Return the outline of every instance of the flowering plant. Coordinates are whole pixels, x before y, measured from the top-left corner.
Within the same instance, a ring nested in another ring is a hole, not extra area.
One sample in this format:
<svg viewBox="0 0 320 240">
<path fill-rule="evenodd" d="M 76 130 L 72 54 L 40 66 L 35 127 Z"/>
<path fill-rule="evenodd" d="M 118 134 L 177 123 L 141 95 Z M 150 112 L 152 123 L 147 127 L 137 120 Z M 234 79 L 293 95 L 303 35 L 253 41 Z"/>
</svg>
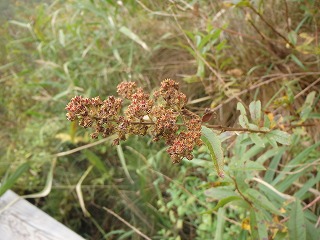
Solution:
<svg viewBox="0 0 320 240">
<path fill-rule="evenodd" d="M 172 159 L 173 163 L 178 163 L 185 157 L 190 160 L 193 158 L 192 151 L 194 147 L 202 145 L 201 136 L 201 118 L 186 108 L 187 98 L 179 89 L 179 84 L 171 79 L 167 79 L 161 82 L 161 86 L 158 90 L 154 92 L 153 97 L 146 93 L 134 82 L 122 82 L 117 87 L 117 92 L 120 97 L 109 96 L 106 100 L 101 101 L 100 97 L 88 98 L 77 96 L 73 98 L 66 106 L 67 114 L 67 119 L 71 121 L 78 120 L 80 126 L 87 128 L 91 128 L 95 131 L 90 136 L 97 139 L 99 135 L 106 137 L 114 134 L 118 135 L 113 144 L 118 145 L 121 140 L 126 140 L 126 134 L 142 135 L 151 134 L 155 142 L 163 138 L 169 147 L 167 151 Z M 123 110 L 123 104 L 124 98 L 130 102 L 127 108 Z"/>
</svg>

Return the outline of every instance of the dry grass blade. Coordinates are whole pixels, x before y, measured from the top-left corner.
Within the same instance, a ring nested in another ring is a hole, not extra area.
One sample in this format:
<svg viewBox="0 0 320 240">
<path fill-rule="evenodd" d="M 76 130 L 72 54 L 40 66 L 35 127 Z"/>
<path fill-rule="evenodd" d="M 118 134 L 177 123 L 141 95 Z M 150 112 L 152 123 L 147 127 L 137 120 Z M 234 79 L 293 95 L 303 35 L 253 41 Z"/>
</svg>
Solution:
<svg viewBox="0 0 320 240">
<path fill-rule="evenodd" d="M 92 164 L 85 172 L 81 177 L 79 181 L 76 186 L 76 192 L 79 200 L 80 206 L 83 212 L 86 217 L 90 217 L 91 215 L 86 208 L 85 205 L 81 188 L 81 186 L 84 180 L 88 175 L 92 169 L 93 168 Z"/>
<path fill-rule="evenodd" d="M 68 151 L 62 152 L 55 154 L 56 157 L 60 157 L 72 154 L 82 150 L 96 146 L 109 140 L 111 139 L 109 138 L 106 138 L 102 139 L 96 142 L 84 145 L 80 147 L 76 148 L 73 149 Z"/>
</svg>

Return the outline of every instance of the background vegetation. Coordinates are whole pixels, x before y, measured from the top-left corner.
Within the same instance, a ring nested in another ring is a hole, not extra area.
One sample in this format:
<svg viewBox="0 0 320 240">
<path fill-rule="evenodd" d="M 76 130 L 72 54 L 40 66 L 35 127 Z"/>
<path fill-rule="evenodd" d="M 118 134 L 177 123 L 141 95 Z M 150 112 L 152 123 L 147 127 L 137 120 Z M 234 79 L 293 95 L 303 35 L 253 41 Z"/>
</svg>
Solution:
<svg viewBox="0 0 320 240">
<path fill-rule="evenodd" d="M 110 0 L 98 1 L 11 1 L 7 0 L 0 3 L 0 82 L 0 116 L 1 132 L 0 158 L 1 194 L 10 187 L 21 195 L 31 194 L 30 201 L 87 239 L 139 239 L 147 236 L 152 239 L 258 239 L 264 237 L 271 239 L 316 239 L 319 234 L 319 193 L 320 130 L 319 126 L 320 46 L 319 40 L 320 2 L 315 0 L 229 1 L 154 1 L 142 0 L 114 1 Z M 218 115 L 210 124 L 239 127 L 237 103 L 241 101 L 247 112 L 250 101 L 261 100 L 264 119 L 292 135 L 289 145 L 280 140 L 278 145 L 265 137 L 257 138 L 228 131 L 221 134 L 227 171 L 234 172 L 234 177 L 252 180 L 236 188 L 228 188 L 233 179 L 219 180 L 205 146 L 195 150 L 195 159 L 172 166 L 163 143 L 153 143 L 149 137 L 132 137 L 118 147 L 111 146 L 111 138 L 99 140 L 98 144 L 89 138 L 89 133 L 66 121 L 64 107 L 75 94 L 89 97 L 114 95 L 117 84 L 122 81 L 135 81 L 150 92 L 166 77 L 178 80 L 189 99 L 188 108 L 201 115 L 207 107 L 214 109 Z M 249 188 L 259 192 L 267 202 L 261 205 L 262 222 L 254 223 L 253 213 L 236 201 L 231 202 L 218 210 L 217 201 L 231 196 L 230 191 L 241 193 L 241 189 Z M 244 162 L 249 160 L 260 164 L 248 169 Z M 252 226 L 259 226 L 258 234 Z M 243 165 L 235 168 L 237 161 Z"/>
</svg>

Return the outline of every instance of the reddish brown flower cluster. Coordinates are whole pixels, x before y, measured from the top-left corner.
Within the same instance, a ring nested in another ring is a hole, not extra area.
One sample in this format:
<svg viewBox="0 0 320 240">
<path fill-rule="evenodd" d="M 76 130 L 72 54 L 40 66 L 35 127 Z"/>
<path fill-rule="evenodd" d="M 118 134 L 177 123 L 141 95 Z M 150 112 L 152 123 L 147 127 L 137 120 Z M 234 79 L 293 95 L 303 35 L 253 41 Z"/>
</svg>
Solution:
<svg viewBox="0 0 320 240">
<path fill-rule="evenodd" d="M 154 93 L 155 100 L 151 99 L 149 94 L 145 93 L 142 88 L 137 87 L 136 82 L 126 82 L 120 83 L 117 87 L 117 92 L 121 97 L 130 101 L 130 103 L 122 116 L 122 99 L 111 96 L 103 101 L 98 97 L 90 99 L 79 96 L 73 97 L 66 107 L 68 120 L 72 121 L 79 120 L 79 125 L 86 128 L 92 127 L 95 131 L 91 134 L 92 138 L 97 138 L 100 133 L 104 138 L 116 133 L 119 137 L 114 140 L 114 144 L 119 144 L 119 140 L 125 140 L 127 134 L 144 135 L 149 132 L 153 137 L 153 141 L 159 141 L 162 137 L 169 146 L 168 152 L 174 163 L 179 162 L 184 157 L 190 160 L 193 158 L 192 153 L 193 148 L 202 144 L 200 139 L 201 135 L 201 120 L 199 116 L 191 112 L 185 108 L 187 100 L 186 95 L 179 91 L 179 87 L 178 83 L 169 79 L 165 79 L 161 84 L 161 88 Z"/>
<path fill-rule="evenodd" d="M 115 133 L 117 128 L 116 122 L 119 122 L 119 115 L 121 108 L 122 100 L 113 96 L 109 96 L 106 100 L 102 101 L 99 96 L 91 99 L 80 96 L 76 96 L 67 104 L 66 109 L 68 112 L 66 116 L 68 120 L 73 121 L 77 119 L 79 120 L 79 125 L 85 128 L 91 127 L 95 130 L 91 135 L 92 138 L 97 138 L 100 132 L 104 138 Z"/>
<path fill-rule="evenodd" d="M 154 97 L 157 99 L 161 96 L 164 100 L 166 104 L 166 106 L 172 108 L 176 110 L 181 110 L 185 105 L 187 101 L 186 95 L 179 91 L 179 84 L 171 79 L 167 79 L 161 82 L 161 88 L 157 91 L 154 93 Z"/>
</svg>

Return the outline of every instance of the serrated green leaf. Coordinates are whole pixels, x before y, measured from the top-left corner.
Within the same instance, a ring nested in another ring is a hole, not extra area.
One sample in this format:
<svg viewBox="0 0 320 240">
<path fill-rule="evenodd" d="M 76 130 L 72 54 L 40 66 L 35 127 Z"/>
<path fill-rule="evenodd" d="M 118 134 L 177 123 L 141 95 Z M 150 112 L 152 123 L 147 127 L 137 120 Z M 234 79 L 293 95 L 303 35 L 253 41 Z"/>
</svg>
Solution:
<svg viewBox="0 0 320 240">
<path fill-rule="evenodd" d="M 280 211 L 267 199 L 267 197 L 262 194 L 258 191 L 250 188 L 246 190 L 245 193 L 252 202 L 256 205 L 260 207 L 270 211 L 275 214 L 280 215 L 281 215 Z"/>
<path fill-rule="evenodd" d="M 213 211 L 215 211 L 229 203 L 233 201 L 237 201 L 242 200 L 243 202 L 243 199 L 239 196 L 231 196 L 227 197 L 223 199 L 222 198 L 214 208 Z"/>
<path fill-rule="evenodd" d="M 265 135 L 271 138 L 272 138 L 279 143 L 283 144 L 284 145 L 290 145 L 291 141 L 291 138 L 290 134 L 286 133 L 286 132 L 279 130 L 274 130 L 270 132 Z"/>
<path fill-rule="evenodd" d="M 250 103 L 249 108 L 250 113 L 251 117 L 251 118 L 255 123 L 259 123 L 261 116 L 261 103 L 258 99 L 258 101 L 254 101 Z"/>
<path fill-rule="evenodd" d="M 263 147 L 265 147 L 264 141 L 261 139 L 257 133 L 250 133 L 249 136 L 254 143 L 258 146 Z"/>
<path fill-rule="evenodd" d="M 306 240 L 306 224 L 303 210 L 302 209 L 300 202 L 297 198 L 296 200 L 293 204 L 292 208 L 290 212 L 290 218 L 288 222 L 289 239 L 292 240 Z"/>
<path fill-rule="evenodd" d="M 214 165 L 219 176 L 223 178 L 224 176 L 223 168 L 224 166 L 224 158 L 223 151 L 221 146 L 221 142 L 217 134 L 215 133 L 210 129 L 204 126 L 202 126 L 202 133 L 201 140 L 204 142 L 207 147 L 209 151 Z"/>
<path fill-rule="evenodd" d="M 29 163 L 25 162 L 26 163 L 21 164 L 15 171 L 8 179 L 4 181 L 4 183 L 0 185 L 0 196 L 4 194 L 8 189 L 10 189 L 19 178 L 22 174 L 28 170 L 30 166 Z"/>
</svg>

